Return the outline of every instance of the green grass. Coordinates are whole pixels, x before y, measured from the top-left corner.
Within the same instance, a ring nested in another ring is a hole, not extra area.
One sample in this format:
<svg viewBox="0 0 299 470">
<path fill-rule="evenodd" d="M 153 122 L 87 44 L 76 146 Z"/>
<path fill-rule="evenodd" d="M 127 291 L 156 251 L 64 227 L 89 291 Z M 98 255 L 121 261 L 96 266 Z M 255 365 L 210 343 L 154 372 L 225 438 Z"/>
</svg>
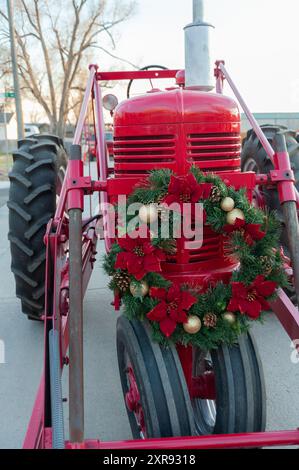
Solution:
<svg viewBox="0 0 299 470">
<path fill-rule="evenodd" d="M 0 181 L 3 181 L 8 180 L 8 172 L 9 172 L 12 165 L 12 156 L 10 153 L 8 156 L 5 154 L 0 154 Z"/>
</svg>

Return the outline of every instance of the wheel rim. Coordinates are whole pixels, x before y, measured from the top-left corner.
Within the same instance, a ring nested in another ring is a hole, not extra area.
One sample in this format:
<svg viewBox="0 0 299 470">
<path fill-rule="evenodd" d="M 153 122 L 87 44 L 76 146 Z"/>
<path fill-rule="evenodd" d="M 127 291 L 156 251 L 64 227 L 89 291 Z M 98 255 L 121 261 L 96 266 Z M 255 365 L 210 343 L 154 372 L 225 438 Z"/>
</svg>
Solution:
<svg viewBox="0 0 299 470">
<path fill-rule="evenodd" d="M 215 428 L 217 412 L 216 404 L 216 400 L 209 397 L 205 398 L 205 390 L 207 391 L 206 396 L 215 393 L 214 373 L 212 360 L 209 353 L 201 350 L 196 349 L 194 353 L 193 374 L 193 382 L 200 384 L 200 389 L 197 385 L 197 393 L 192 393 L 192 403 L 194 414 L 194 419 L 197 433 L 201 435 L 204 434 L 212 434 Z"/>
<path fill-rule="evenodd" d="M 135 420 L 141 439 L 146 439 L 146 433 L 145 420 L 143 408 L 141 403 L 140 394 L 131 362 L 127 354 L 125 354 L 125 364 L 126 382 L 126 386 L 127 390 L 125 394 L 125 401 L 128 411 L 134 415 Z"/>
</svg>

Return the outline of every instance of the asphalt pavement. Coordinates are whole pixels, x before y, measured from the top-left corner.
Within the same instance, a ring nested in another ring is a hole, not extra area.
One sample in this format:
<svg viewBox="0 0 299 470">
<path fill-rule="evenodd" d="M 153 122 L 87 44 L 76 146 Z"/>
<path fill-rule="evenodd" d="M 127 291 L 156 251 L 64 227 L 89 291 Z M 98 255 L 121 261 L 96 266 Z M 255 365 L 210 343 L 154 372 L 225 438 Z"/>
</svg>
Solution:
<svg viewBox="0 0 299 470">
<path fill-rule="evenodd" d="M 0 181 L 0 207 L 1 207 L 6 204 L 8 196 L 9 186 L 9 182 L 7 181 Z"/>
<path fill-rule="evenodd" d="M 14 280 L 10 270 L 10 256 L 7 238 L 8 224 L 8 211 L 5 203 L 7 191 L 0 198 L 0 261 L 0 344 L 5 346 L 5 362 L 0 365 L 0 448 L 21 448 L 32 409 L 42 369 L 43 345 L 43 325 L 29 320 L 21 313 L 19 300 L 15 298 Z M 103 243 L 100 243 L 98 259 L 84 302 L 84 319 L 85 337 L 84 348 L 85 376 L 85 423 L 86 437 L 107 440 L 131 439 L 131 435 L 128 423 L 119 381 L 115 343 L 115 325 L 117 317 L 110 304 L 112 296 L 106 287 L 108 280 L 101 270 L 101 261 L 103 253 Z M 259 325 L 254 327 L 254 333 L 263 362 L 266 381 L 267 403 L 267 429 L 272 430 L 297 428 L 299 424 L 299 364 L 292 363 L 290 341 L 272 313 L 263 326 Z M 67 427 L 69 405 L 65 404 L 65 422 Z M 63 375 L 63 387 L 66 392 L 67 374 Z"/>
</svg>

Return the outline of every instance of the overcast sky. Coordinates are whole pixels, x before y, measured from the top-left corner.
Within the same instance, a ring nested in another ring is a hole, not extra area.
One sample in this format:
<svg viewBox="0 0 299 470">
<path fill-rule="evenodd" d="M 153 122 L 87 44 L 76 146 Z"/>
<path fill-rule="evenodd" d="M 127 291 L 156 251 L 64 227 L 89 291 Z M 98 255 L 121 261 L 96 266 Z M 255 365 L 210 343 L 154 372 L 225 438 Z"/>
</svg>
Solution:
<svg viewBox="0 0 299 470">
<path fill-rule="evenodd" d="M 216 27 L 215 34 L 215 59 L 225 59 L 227 67 L 253 112 L 288 111 L 299 112 L 299 62 L 298 58 L 299 0 L 206 0 L 205 19 Z M 137 11 L 133 18 L 120 27 L 120 40 L 116 53 L 141 66 L 156 63 L 172 68 L 184 68 L 184 41 L 183 28 L 192 19 L 192 0 L 138 0 Z M 116 61 L 104 58 L 103 67 L 115 65 Z"/>
</svg>

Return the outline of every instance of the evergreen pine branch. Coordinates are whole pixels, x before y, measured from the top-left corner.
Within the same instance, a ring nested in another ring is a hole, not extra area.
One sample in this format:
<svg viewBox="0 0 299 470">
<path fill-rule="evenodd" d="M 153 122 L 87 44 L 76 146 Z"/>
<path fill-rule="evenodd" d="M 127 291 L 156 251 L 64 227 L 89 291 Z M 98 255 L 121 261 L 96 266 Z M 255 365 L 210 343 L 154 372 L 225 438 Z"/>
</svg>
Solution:
<svg viewBox="0 0 299 470">
<path fill-rule="evenodd" d="M 288 287 L 288 280 L 283 268 L 283 261 L 279 251 L 280 223 L 275 214 L 268 214 L 252 206 L 248 200 L 246 187 L 237 191 L 232 187 L 227 187 L 219 177 L 211 173 L 207 174 L 202 173 L 197 167 L 192 167 L 191 171 L 198 183 L 210 183 L 218 188 L 221 196 L 220 201 L 214 202 L 210 199 L 204 200 L 204 206 L 207 216 L 207 223 L 217 233 L 223 233 L 223 228 L 227 223 L 227 213 L 221 209 L 221 199 L 229 195 L 235 202 L 235 207 L 243 211 L 247 224 L 258 224 L 265 233 L 263 238 L 250 244 L 241 231 L 234 231 L 227 239 L 228 256 L 240 261 L 240 267 L 232 273 L 230 282 L 241 282 L 249 286 L 258 275 L 265 275 L 265 259 L 269 270 L 266 274 L 266 279 L 276 282 L 279 287 Z M 190 344 L 206 350 L 217 348 L 221 344 L 233 344 L 237 341 L 240 334 L 247 332 L 251 324 L 250 318 L 235 311 L 235 322 L 232 326 L 225 319 L 224 315 L 232 295 L 232 285 L 220 282 L 215 285 L 211 286 L 203 293 L 189 285 L 182 285 L 182 290 L 188 290 L 197 297 L 197 301 L 189 310 L 188 315 L 197 315 L 203 324 L 199 333 L 192 335 L 186 333 L 182 324 L 178 324 L 171 338 L 166 338 L 161 331 L 159 322 L 150 322 L 154 340 L 159 342 L 163 347 L 168 347 L 172 343 Z M 135 189 L 129 198 L 128 203 L 138 202 L 144 204 L 159 203 L 161 199 L 167 192 L 172 172 L 166 169 L 152 171 L 143 185 Z M 121 296 L 127 318 L 143 321 L 147 319 L 147 315 L 160 301 L 149 296 L 136 298 L 128 291 Z M 170 239 L 162 239 L 162 226 L 159 222 L 157 233 L 152 240 L 152 244 L 161 248 L 165 252 L 170 252 L 174 245 L 173 230 L 176 224 L 181 224 L 181 219 L 176 220 L 175 214 L 170 212 L 169 222 L 172 229 Z M 118 252 L 122 251 L 117 242 L 105 257 L 103 265 L 105 272 L 112 277 L 118 270 L 114 268 Z M 144 278 L 150 287 L 157 287 L 168 289 L 172 284 L 159 273 L 148 272 Z M 215 328 L 207 327 L 204 323 L 204 316 L 208 313 L 216 314 L 217 324 Z M 115 282 L 112 278 L 108 286 L 113 290 L 117 287 Z M 258 320 L 262 322 L 266 313 L 262 312 Z M 128 217 L 128 221 L 132 220 L 133 215 Z"/>
</svg>

